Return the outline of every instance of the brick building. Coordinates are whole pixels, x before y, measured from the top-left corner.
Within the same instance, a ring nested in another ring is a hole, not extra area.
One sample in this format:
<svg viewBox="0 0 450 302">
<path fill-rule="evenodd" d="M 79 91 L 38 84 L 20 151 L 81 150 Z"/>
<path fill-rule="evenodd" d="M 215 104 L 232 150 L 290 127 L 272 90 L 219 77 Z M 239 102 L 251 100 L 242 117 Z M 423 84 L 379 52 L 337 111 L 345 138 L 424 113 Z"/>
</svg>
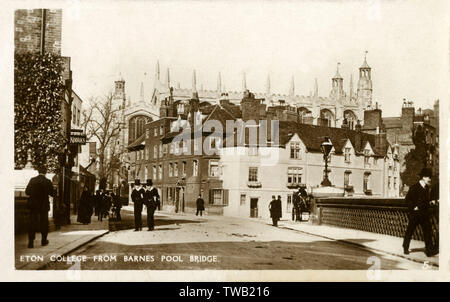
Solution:
<svg viewBox="0 0 450 302">
<path fill-rule="evenodd" d="M 413 135 L 420 125 L 423 129 L 427 145 L 428 154 L 427 163 L 432 169 L 434 175 L 439 175 L 439 101 L 437 100 L 434 105 L 433 109 L 427 109 L 423 110 L 420 108 L 416 110 L 412 102 L 404 100 L 403 101 L 401 117 L 386 117 L 382 119 L 382 122 L 385 126 L 387 139 L 395 146 L 398 146 L 399 152 L 399 159 L 401 167 L 401 173 L 405 167 L 405 157 L 408 152 L 414 148 Z M 403 190 L 407 190 L 407 188 L 403 188 Z"/>
</svg>

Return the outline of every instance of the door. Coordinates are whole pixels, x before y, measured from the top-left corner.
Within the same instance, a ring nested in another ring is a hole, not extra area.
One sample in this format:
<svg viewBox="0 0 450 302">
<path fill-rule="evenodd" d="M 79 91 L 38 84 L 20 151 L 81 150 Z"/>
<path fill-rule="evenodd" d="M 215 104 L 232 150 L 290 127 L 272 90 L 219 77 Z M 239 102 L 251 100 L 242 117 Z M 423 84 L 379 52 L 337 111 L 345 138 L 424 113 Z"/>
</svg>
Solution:
<svg viewBox="0 0 450 302">
<path fill-rule="evenodd" d="M 253 218 L 257 218 L 258 216 L 258 198 L 250 198 L 250 217 Z"/>
</svg>

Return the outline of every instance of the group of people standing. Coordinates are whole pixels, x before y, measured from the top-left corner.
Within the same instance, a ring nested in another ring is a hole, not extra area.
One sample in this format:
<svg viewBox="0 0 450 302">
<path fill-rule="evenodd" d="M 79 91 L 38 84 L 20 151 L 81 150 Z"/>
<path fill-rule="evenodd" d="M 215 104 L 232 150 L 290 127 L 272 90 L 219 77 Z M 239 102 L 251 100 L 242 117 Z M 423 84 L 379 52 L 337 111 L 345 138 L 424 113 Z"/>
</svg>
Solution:
<svg viewBox="0 0 450 302">
<path fill-rule="evenodd" d="M 136 179 L 133 188 L 131 195 L 131 198 L 134 204 L 135 231 L 142 231 L 142 214 L 143 206 L 145 205 L 147 209 L 147 223 L 148 231 L 154 230 L 154 213 L 156 209 L 160 210 L 160 197 L 157 189 L 153 186 L 152 179 L 147 179 L 146 183 L 141 185 L 139 179 Z"/>
<path fill-rule="evenodd" d="M 78 213 L 77 222 L 84 224 L 89 224 L 91 221 L 91 217 L 94 213 L 96 217 L 97 215 L 99 221 L 101 221 L 105 218 L 109 216 L 112 208 L 114 213 L 117 220 L 120 220 L 120 210 L 122 205 L 118 196 L 113 192 L 105 192 L 101 189 L 96 191 L 95 195 L 92 194 L 87 186 L 84 186 L 83 191 L 80 198 L 78 206 Z"/>
<path fill-rule="evenodd" d="M 304 212 L 309 211 L 309 205 L 307 199 L 308 196 L 306 191 L 303 187 L 299 187 L 298 191 L 294 192 L 293 197 L 292 220 L 297 221 L 301 221 L 301 214 Z M 273 226 L 278 226 L 278 222 L 282 217 L 282 208 L 281 197 L 279 194 L 276 200 L 275 195 L 273 195 L 272 200 L 269 205 L 270 217 L 272 218 Z"/>
</svg>

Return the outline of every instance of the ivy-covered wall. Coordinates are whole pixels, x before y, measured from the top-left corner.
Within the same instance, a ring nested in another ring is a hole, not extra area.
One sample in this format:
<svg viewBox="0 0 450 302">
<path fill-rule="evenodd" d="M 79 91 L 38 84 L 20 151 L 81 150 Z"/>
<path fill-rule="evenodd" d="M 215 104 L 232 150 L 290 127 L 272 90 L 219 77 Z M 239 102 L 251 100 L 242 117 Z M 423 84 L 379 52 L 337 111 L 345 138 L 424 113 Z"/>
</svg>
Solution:
<svg viewBox="0 0 450 302">
<path fill-rule="evenodd" d="M 59 169 L 58 155 L 62 153 L 66 141 L 62 123 L 62 104 L 64 100 L 65 87 L 62 79 L 63 63 L 61 57 L 50 53 L 42 55 L 35 53 L 15 53 L 14 64 L 14 96 L 15 168 L 20 170 L 27 164 L 27 151 L 31 149 L 32 163 L 36 168 L 42 165 L 48 168 L 49 172 L 55 172 Z"/>
</svg>

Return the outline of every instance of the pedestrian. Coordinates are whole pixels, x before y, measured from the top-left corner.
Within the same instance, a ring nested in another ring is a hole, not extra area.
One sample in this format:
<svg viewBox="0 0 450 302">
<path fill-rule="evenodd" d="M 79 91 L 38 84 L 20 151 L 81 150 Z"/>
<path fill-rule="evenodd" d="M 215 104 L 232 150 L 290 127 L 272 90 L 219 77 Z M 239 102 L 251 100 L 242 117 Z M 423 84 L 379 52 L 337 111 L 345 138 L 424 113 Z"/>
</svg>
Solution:
<svg viewBox="0 0 450 302">
<path fill-rule="evenodd" d="M 121 217 L 120 213 L 122 205 L 120 199 L 118 195 L 117 195 L 113 192 L 112 194 L 111 192 L 113 206 L 113 210 L 116 221 L 121 221 Z"/>
<path fill-rule="evenodd" d="M 27 202 L 27 206 L 29 210 L 29 217 L 28 248 L 33 248 L 34 246 L 35 233 L 39 230 L 41 234 L 41 242 L 42 246 L 46 246 L 49 242 L 47 239 L 49 222 L 48 219 L 48 212 L 50 209 L 49 196 L 54 196 L 54 189 L 51 181 L 45 177 L 47 170 L 45 167 L 39 167 L 38 170 L 39 175 L 35 177 L 31 178 L 26 188 L 25 192 L 29 197 Z"/>
<path fill-rule="evenodd" d="M 269 205 L 269 208 L 271 216 L 273 222 L 273 226 L 278 226 L 278 220 L 282 217 L 281 204 L 281 197 L 282 196 L 278 195 L 278 199 L 275 199 L 275 196 L 272 196 L 272 200 Z"/>
<path fill-rule="evenodd" d="M 132 191 L 131 196 L 134 206 L 134 210 L 135 230 L 133 231 L 141 231 L 142 229 L 142 217 L 143 201 L 143 197 L 141 193 L 142 188 L 140 184 L 140 180 L 139 179 L 135 179 L 135 185 Z"/>
<path fill-rule="evenodd" d="M 201 196 L 201 195 L 200 193 L 196 201 L 197 210 L 196 215 L 197 217 L 199 213 L 201 217 L 202 215 L 202 213 L 205 209 L 204 205 L 204 201 Z"/>
<path fill-rule="evenodd" d="M 154 214 L 155 210 L 160 208 L 159 203 L 159 194 L 157 189 L 153 186 L 152 179 L 147 179 L 146 183 L 147 187 L 147 190 L 145 194 L 146 196 L 145 198 L 147 202 L 146 206 L 147 210 L 147 223 L 148 231 L 150 231 L 154 230 Z"/>
<path fill-rule="evenodd" d="M 94 202 L 93 201 L 94 207 L 94 215 L 96 216 L 100 215 L 97 213 L 99 213 L 100 203 L 100 190 L 96 190 L 93 200 Z"/>
<path fill-rule="evenodd" d="M 109 217 L 110 209 L 111 211 L 112 201 L 111 193 L 110 191 L 106 191 L 103 200 L 103 212 L 104 218 Z"/>
<path fill-rule="evenodd" d="M 300 201 L 300 197 L 299 192 L 294 192 L 293 195 L 293 201 L 292 216 L 292 220 L 294 221 L 298 221 L 299 219 L 299 213 L 300 209 L 299 207 Z"/>
<path fill-rule="evenodd" d="M 102 221 L 103 220 L 105 203 L 104 200 L 105 195 L 102 188 L 101 190 L 100 188 L 97 202 L 98 211 L 97 209 L 98 221 Z"/>
<path fill-rule="evenodd" d="M 91 195 L 87 186 L 88 185 L 84 185 L 82 194 L 81 195 L 79 202 L 77 221 L 83 224 L 89 224 L 91 220 L 92 210 L 91 199 Z"/>
<path fill-rule="evenodd" d="M 403 243 L 404 254 L 409 254 L 409 247 L 411 238 L 417 226 L 420 225 L 423 232 L 425 244 L 425 254 L 429 257 L 434 256 L 437 252 L 432 245 L 431 229 L 429 213 L 430 203 L 430 194 L 429 187 L 431 183 L 432 171 L 427 168 L 423 168 L 419 175 L 420 180 L 410 188 L 405 198 L 405 200 L 408 206 L 408 218 L 409 220 Z"/>
</svg>

